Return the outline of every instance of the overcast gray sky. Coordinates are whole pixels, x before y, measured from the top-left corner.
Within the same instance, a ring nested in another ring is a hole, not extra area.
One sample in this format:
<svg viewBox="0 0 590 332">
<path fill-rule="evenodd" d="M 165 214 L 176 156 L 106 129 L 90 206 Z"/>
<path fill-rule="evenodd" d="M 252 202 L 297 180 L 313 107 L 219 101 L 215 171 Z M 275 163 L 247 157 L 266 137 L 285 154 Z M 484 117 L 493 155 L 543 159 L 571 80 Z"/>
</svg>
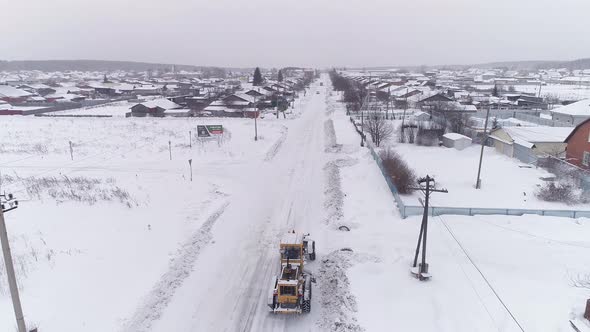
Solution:
<svg viewBox="0 0 590 332">
<path fill-rule="evenodd" d="M 441 64 L 464 64 L 508 60 L 568 60 L 590 56 L 590 18 L 590 0 L 363 0 L 99 0 L 0 0 L 0 59 L 11 60 L 36 59 L 82 59 L 123 60 L 221 66 L 252 66 L 277 67 L 289 65 L 316 66 L 363 66 Z"/>
</svg>

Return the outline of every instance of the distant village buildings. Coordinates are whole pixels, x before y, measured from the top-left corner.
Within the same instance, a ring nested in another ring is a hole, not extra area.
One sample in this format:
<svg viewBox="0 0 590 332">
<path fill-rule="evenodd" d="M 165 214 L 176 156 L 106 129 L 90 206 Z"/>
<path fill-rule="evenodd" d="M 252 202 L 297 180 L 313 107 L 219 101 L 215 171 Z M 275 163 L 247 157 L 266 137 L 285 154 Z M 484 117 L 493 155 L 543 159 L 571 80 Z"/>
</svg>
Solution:
<svg viewBox="0 0 590 332">
<path fill-rule="evenodd" d="M 229 77 L 204 77 L 203 73 L 197 72 L 176 71 L 161 73 L 152 70 L 146 73 L 118 72 L 110 74 L 100 73 L 70 72 L 68 77 L 63 72 L 51 78 L 40 80 L 33 78 L 34 72 L 29 79 L 21 73 L 14 75 L 0 73 L 0 99 L 3 103 L 0 109 L 0 115 L 25 115 L 79 108 L 120 101 L 128 101 L 130 105 L 129 111 L 126 115 L 130 117 L 193 116 L 248 117 L 256 116 L 265 109 L 280 108 L 290 104 L 298 91 L 302 90 L 316 72 L 305 69 L 290 69 L 285 71 L 283 80 L 279 82 L 267 72 L 261 85 L 254 87 L 251 81 L 252 71 L 234 72 Z"/>
</svg>

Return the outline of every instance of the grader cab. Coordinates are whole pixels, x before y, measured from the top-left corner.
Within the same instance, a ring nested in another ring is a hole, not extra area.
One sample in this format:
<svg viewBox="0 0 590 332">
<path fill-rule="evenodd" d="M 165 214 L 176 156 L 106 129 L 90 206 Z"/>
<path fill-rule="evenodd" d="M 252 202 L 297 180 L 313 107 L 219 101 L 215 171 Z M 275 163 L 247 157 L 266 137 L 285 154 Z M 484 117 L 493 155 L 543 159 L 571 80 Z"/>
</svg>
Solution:
<svg viewBox="0 0 590 332">
<path fill-rule="evenodd" d="M 312 283 L 312 276 L 303 270 L 306 259 L 311 260 L 315 260 L 315 242 L 309 238 L 309 234 L 302 235 L 291 232 L 284 235 L 280 243 L 281 267 L 280 276 L 274 276 L 268 304 L 274 313 L 308 313 L 311 309 Z"/>
</svg>

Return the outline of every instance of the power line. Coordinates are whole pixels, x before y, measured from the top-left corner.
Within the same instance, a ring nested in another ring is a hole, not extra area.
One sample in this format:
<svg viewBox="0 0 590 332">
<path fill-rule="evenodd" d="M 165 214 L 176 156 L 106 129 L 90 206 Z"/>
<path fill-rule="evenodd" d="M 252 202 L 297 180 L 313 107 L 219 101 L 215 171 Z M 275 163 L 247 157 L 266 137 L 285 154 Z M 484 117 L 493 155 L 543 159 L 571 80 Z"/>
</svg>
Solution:
<svg viewBox="0 0 590 332">
<path fill-rule="evenodd" d="M 441 216 L 438 216 L 442 223 L 464 253 L 468 259 L 478 272 L 491 290 L 505 309 L 522 332 L 526 332 L 522 326 L 504 302 L 491 284 L 476 264 L 467 251 L 456 237 L 450 228 Z"/>
<path fill-rule="evenodd" d="M 575 247 L 579 248 L 590 249 L 590 246 L 585 246 L 558 240 L 542 236 L 532 234 L 525 231 L 518 230 L 508 227 L 496 224 L 487 220 L 482 218 L 478 218 L 488 225 L 500 228 L 509 231 L 525 235 L 529 237 L 543 240 L 548 241 L 554 242 L 561 245 Z"/>
<path fill-rule="evenodd" d="M 475 287 L 472 280 L 469 277 L 466 272 L 462 265 L 458 263 L 456 259 L 455 258 L 455 262 L 459 267 L 467 280 L 468 280 L 471 287 L 474 292 L 478 298 L 480 302 L 484 308 L 493 325 L 495 326 L 498 331 L 500 331 L 500 329 L 496 323 L 491 313 L 483 300 L 481 296 Z M 451 253 L 454 259 L 456 256 L 454 252 L 450 247 L 446 239 L 445 240 L 444 242 L 447 248 Z M 439 230 L 440 232 L 440 227 Z"/>
</svg>

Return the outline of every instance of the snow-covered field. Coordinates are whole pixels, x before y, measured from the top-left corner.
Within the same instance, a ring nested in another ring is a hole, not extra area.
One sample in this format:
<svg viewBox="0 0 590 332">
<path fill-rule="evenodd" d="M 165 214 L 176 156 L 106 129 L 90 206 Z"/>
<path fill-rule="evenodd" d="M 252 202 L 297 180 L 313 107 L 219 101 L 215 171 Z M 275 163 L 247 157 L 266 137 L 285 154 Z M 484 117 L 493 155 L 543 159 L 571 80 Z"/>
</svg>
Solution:
<svg viewBox="0 0 590 332">
<path fill-rule="evenodd" d="M 562 100 L 580 100 L 590 98 L 590 87 L 586 86 L 571 85 L 555 84 L 548 84 L 540 88 L 540 93 L 542 97 L 556 97 Z M 516 91 L 528 93 L 532 93 L 539 96 L 539 86 L 531 85 L 515 85 Z"/>
<path fill-rule="evenodd" d="M 228 202 L 235 189 L 234 182 L 248 175 L 243 170 L 257 171 L 248 165 L 270 159 L 288 130 L 281 120 L 258 122 L 259 140 L 255 143 L 253 119 L 188 119 L 54 118 L 20 117 L 2 117 L 0 172 L 3 178 L 2 191 L 15 193 L 21 203 L 19 209 L 7 213 L 6 218 L 18 272 L 25 312 L 29 322 L 38 324 L 43 331 L 75 331 L 83 328 L 90 331 L 115 331 L 134 311 L 145 295 L 183 252 L 183 244 L 190 239 L 206 241 L 209 229 L 203 225 Z M 0 272 L 0 331 L 7 331 L 13 328 L 13 317 L 4 275 Z M 189 142 L 189 131 L 195 134 L 196 124 L 223 124 L 225 131 L 223 138 L 204 141 L 193 137 L 192 148 Z M 193 182 L 190 181 L 189 159 L 193 161 Z M 74 161 L 70 159 L 69 140 L 73 143 Z M 172 162 L 169 153 L 169 141 L 172 148 Z"/>
<path fill-rule="evenodd" d="M 258 121 L 260 141 L 253 141 L 253 119 L 179 119 L 2 117 L 0 164 L 3 191 L 15 193 L 22 202 L 20 208 L 6 214 L 27 322 L 38 325 L 41 331 L 378 331 L 518 331 L 518 327 L 492 291 L 492 286 L 526 331 L 568 331 L 567 319 L 579 318 L 584 300 L 590 292 L 570 285 L 577 275 L 590 274 L 590 221 L 533 216 L 515 217 L 447 217 L 430 219 L 428 259 L 433 279 L 423 284 L 410 276 L 409 270 L 418 235 L 420 218 L 401 219 L 385 181 L 367 149 L 359 146 L 360 140 L 324 74 L 324 86 L 314 83 L 287 119 L 267 117 Z M 305 265 L 316 277 L 311 314 L 298 316 L 271 315 L 266 304 L 271 279 L 278 269 L 278 241 L 280 234 L 291 229 L 311 233 L 317 244 L 317 261 Z M 492 200 L 521 203 L 517 192 L 533 188 L 541 171 L 518 168 L 518 164 L 486 150 L 487 165 L 520 180 L 505 183 L 508 199 L 491 195 L 498 175 L 484 167 L 482 197 L 472 198 L 475 175 L 434 172 L 440 185 L 448 187 L 451 196 L 479 201 Z M 431 151 L 408 145 L 397 148 L 413 163 L 425 164 L 417 173 L 428 172 L 455 159 L 477 166 L 476 152 L 435 148 Z M 13 331 L 15 322 L 1 266 L 0 271 L 0 331 Z M 222 124 L 227 131 L 223 138 L 206 141 L 188 140 L 197 124 Z M 69 140 L 73 143 L 74 160 L 70 159 Z M 192 159 L 193 179 L 191 183 L 188 160 Z M 425 154 L 431 159 L 416 159 Z"/>
<path fill-rule="evenodd" d="M 516 85 L 503 86 L 506 90 L 510 86 L 514 86 L 515 91 L 533 94 L 539 96 L 539 88 L 541 97 L 556 97 L 562 100 L 580 100 L 590 98 L 590 87 L 583 85 L 549 84 L 541 86 L 529 84 L 523 85 L 516 84 Z M 490 84 L 479 84 L 474 86 L 478 89 L 493 89 L 494 85 Z"/>
</svg>

